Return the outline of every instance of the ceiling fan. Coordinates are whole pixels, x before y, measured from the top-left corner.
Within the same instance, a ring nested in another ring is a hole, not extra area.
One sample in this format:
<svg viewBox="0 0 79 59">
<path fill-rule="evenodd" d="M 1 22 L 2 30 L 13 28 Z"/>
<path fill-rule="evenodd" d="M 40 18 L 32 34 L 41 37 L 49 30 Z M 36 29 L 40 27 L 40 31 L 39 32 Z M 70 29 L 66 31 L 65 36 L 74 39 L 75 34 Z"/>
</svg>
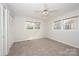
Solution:
<svg viewBox="0 0 79 59">
<path fill-rule="evenodd" d="M 43 10 L 39 10 L 36 12 L 43 14 L 41 15 L 45 15 L 45 16 L 49 14 L 49 13 L 56 12 L 58 10 L 54 10 L 48 9 L 48 8 L 47 4 L 43 4 Z"/>
</svg>

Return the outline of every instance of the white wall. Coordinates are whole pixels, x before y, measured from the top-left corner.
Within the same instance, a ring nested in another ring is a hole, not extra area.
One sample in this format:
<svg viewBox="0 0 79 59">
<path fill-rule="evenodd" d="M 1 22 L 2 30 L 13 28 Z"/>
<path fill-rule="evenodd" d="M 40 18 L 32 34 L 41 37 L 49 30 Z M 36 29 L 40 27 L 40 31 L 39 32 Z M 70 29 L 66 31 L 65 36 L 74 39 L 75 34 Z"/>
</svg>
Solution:
<svg viewBox="0 0 79 59">
<path fill-rule="evenodd" d="M 14 34 L 15 33 L 14 30 L 14 19 L 9 13 L 9 15 L 8 18 L 9 16 L 8 21 L 8 28 L 7 33 L 8 31 L 8 36 L 6 37 L 8 37 L 7 41 L 7 45 L 8 51 L 8 53 L 10 48 L 14 42 L 15 37 Z"/>
<path fill-rule="evenodd" d="M 43 23 L 43 21 L 39 19 L 35 19 L 27 17 L 26 17 L 19 16 L 15 17 L 15 25 L 16 29 L 15 27 L 16 35 L 15 43 L 17 41 L 29 40 L 34 39 L 42 38 L 46 35 L 43 34 L 45 34 L 43 28 L 44 30 L 44 24 L 45 20 Z M 30 30 L 24 29 L 24 25 L 26 24 L 23 24 L 27 21 L 40 22 L 41 23 L 40 26 L 40 30 Z"/>
<path fill-rule="evenodd" d="M 63 15 L 55 19 L 51 19 L 48 23 L 49 27 L 48 25 L 48 32 L 49 30 L 48 34 L 48 38 L 50 38 L 58 41 L 72 46 L 79 48 L 79 25 L 78 28 L 75 30 L 69 30 L 71 31 L 67 30 L 53 30 L 52 28 L 53 24 L 52 26 L 53 22 L 53 21 L 58 20 L 64 19 L 70 17 L 74 16 L 79 15 L 79 10 L 75 11 L 74 11 Z M 79 18 L 78 20 L 78 26 L 79 24 Z"/>
</svg>

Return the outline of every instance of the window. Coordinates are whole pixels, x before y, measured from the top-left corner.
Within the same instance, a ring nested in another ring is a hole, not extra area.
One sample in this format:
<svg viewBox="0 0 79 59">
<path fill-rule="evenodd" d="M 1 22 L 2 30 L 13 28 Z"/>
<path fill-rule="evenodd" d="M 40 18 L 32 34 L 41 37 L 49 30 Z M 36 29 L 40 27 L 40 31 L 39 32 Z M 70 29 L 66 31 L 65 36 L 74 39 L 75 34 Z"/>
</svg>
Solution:
<svg viewBox="0 0 79 59">
<path fill-rule="evenodd" d="M 61 29 L 61 23 L 60 22 L 56 22 L 55 24 L 54 22 L 54 29 L 58 29 L 56 30 Z"/>
<path fill-rule="evenodd" d="M 25 24 L 25 29 L 31 30 L 36 29 L 40 29 L 40 22 L 38 22 L 26 21 Z"/>
<path fill-rule="evenodd" d="M 40 22 L 35 22 L 35 29 L 40 29 Z"/>
<path fill-rule="evenodd" d="M 64 25 L 63 29 L 69 30 L 72 29 L 76 29 L 77 27 L 76 28 L 77 24 L 77 18 L 73 18 L 73 19 L 64 20 Z"/>
<path fill-rule="evenodd" d="M 26 29 L 33 29 L 33 25 L 35 25 L 31 22 L 26 22 Z"/>
<path fill-rule="evenodd" d="M 78 15 L 77 17 L 73 17 L 65 19 L 66 20 L 55 21 L 54 24 L 54 30 L 59 30 L 63 29 L 64 30 L 68 30 L 77 29 L 77 27 L 78 23 L 77 25 Z"/>
</svg>

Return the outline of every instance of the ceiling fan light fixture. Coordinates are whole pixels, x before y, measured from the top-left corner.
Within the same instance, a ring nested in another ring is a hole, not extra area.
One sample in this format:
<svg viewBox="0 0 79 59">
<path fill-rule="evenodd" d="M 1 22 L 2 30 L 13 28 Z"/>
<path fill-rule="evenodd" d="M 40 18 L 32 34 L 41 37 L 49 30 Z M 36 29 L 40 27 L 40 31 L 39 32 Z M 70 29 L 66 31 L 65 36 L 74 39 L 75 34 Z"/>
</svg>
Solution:
<svg viewBox="0 0 79 59">
<path fill-rule="evenodd" d="M 42 14 L 44 15 L 48 15 L 48 11 L 43 11 Z"/>
</svg>

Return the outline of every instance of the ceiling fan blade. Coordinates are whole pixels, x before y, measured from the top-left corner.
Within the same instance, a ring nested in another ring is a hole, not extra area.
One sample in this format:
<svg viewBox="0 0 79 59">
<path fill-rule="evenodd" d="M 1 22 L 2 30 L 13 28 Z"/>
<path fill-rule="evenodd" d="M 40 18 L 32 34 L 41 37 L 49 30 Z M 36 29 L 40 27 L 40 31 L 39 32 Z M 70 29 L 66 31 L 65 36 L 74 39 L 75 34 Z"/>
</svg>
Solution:
<svg viewBox="0 0 79 59">
<path fill-rule="evenodd" d="M 44 9 L 44 10 L 49 8 L 46 7 L 48 7 L 46 3 L 44 5 L 43 3 Z"/>
<path fill-rule="evenodd" d="M 48 12 L 58 12 L 58 10 L 48 10 Z"/>
<path fill-rule="evenodd" d="M 39 10 L 34 12 L 41 14 L 43 12 Z"/>
<path fill-rule="evenodd" d="M 37 12 L 41 12 L 39 9 L 38 11 L 34 11 Z"/>
</svg>

